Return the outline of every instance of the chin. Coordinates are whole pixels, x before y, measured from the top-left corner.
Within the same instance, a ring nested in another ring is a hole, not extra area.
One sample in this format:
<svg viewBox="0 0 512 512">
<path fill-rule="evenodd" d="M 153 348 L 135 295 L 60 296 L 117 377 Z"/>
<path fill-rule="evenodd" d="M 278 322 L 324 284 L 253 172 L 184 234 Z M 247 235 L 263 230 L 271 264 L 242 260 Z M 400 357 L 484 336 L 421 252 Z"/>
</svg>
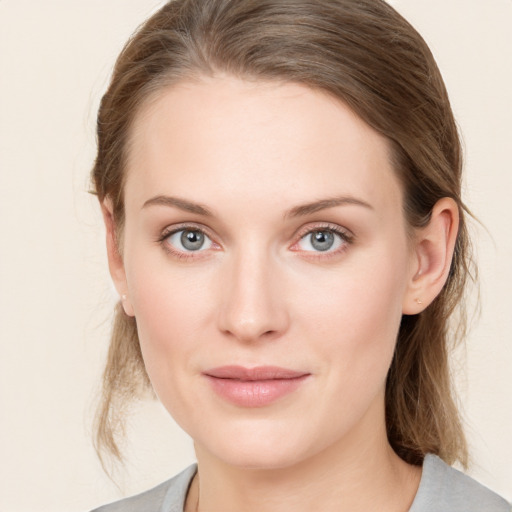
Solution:
<svg viewBox="0 0 512 512">
<path fill-rule="evenodd" d="M 226 464 L 234 467 L 252 470 L 274 470 L 292 467 L 301 461 L 301 459 L 297 451 L 291 450 L 274 450 L 275 446 L 263 446 L 257 445 L 240 447 L 240 445 L 234 449 L 225 451 L 216 450 L 215 456 L 220 459 Z"/>
<path fill-rule="evenodd" d="M 232 425 L 224 429 L 216 429 L 216 436 L 211 436 L 211 430 L 205 437 L 208 443 L 202 444 L 196 441 L 196 448 L 199 458 L 204 449 L 217 459 L 228 465 L 245 469 L 264 470 L 281 469 L 293 466 L 310 457 L 315 450 L 313 446 L 319 444 L 308 442 L 308 432 L 302 432 L 298 425 L 293 426 L 271 421 L 261 421 L 251 424 L 242 421 L 237 425 Z"/>
</svg>

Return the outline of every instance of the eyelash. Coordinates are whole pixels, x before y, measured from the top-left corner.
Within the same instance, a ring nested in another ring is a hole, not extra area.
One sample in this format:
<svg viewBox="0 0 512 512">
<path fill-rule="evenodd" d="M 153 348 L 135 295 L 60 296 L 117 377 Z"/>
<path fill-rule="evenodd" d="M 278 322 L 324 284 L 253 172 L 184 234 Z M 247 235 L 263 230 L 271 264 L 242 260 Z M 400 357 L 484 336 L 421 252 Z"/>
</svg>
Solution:
<svg viewBox="0 0 512 512">
<path fill-rule="evenodd" d="M 338 255 L 345 251 L 348 245 L 351 245 L 354 241 L 355 236 L 347 230 L 340 227 L 340 226 L 328 223 L 303 228 L 296 234 L 297 240 L 289 247 L 292 251 L 306 253 L 308 258 L 313 259 L 324 259 Z M 179 232 L 186 231 L 198 232 L 210 239 L 215 248 L 220 247 L 214 240 L 207 230 L 200 226 L 191 224 L 184 224 L 170 228 L 165 229 L 158 238 L 157 241 L 167 253 L 176 258 L 185 260 L 198 257 L 200 252 L 207 252 L 207 250 L 202 250 L 186 252 L 175 249 L 171 244 L 165 242 L 169 237 Z M 299 249 L 293 249 L 293 247 L 298 245 L 302 240 L 316 232 L 328 232 L 337 235 L 342 240 L 342 246 L 334 251 L 302 251 Z"/>
<path fill-rule="evenodd" d="M 179 259 L 186 260 L 193 258 L 199 258 L 197 253 L 206 252 L 204 251 L 195 251 L 185 252 L 174 248 L 170 243 L 166 243 L 166 240 L 173 235 L 180 232 L 185 231 L 197 232 L 202 234 L 212 241 L 212 245 L 220 246 L 213 241 L 213 237 L 201 226 L 190 224 L 182 224 L 184 225 L 179 225 L 172 228 L 166 228 L 158 238 L 157 241 L 169 255 Z"/>
<path fill-rule="evenodd" d="M 298 239 L 292 246 L 292 248 L 297 245 L 308 236 L 316 232 L 327 232 L 332 233 L 340 238 L 342 243 L 342 246 L 332 251 L 321 252 L 323 251 L 301 251 L 298 248 L 297 252 L 302 252 L 307 254 L 306 258 L 313 259 L 320 259 L 324 260 L 329 258 L 338 256 L 346 250 L 349 245 L 353 244 L 355 238 L 353 234 L 347 230 L 337 225 L 328 223 L 324 223 L 306 227 L 298 232 Z"/>
</svg>

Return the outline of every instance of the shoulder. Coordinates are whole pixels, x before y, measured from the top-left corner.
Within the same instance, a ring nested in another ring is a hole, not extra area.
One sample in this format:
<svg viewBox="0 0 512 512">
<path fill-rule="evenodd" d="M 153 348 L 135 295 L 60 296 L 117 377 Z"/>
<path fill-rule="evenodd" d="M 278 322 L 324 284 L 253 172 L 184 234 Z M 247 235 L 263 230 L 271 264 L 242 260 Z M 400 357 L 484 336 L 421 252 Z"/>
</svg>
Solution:
<svg viewBox="0 0 512 512">
<path fill-rule="evenodd" d="M 463 473 L 449 466 L 435 455 L 427 455 L 424 462 L 421 482 L 410 512 L 511 512 L 512 508 L 504 499 Z"/>
<path fill-rule="evenodd" d="M 171 479 L 149 490 L 137 495 L 106 505 L 99 507 L 91 512 L 138 512 L 142 511 L 147 512 L 182 512 L 187 491 L 191 481 L 197 469 L 197 465 L 192 465 Z"/>
</svg>

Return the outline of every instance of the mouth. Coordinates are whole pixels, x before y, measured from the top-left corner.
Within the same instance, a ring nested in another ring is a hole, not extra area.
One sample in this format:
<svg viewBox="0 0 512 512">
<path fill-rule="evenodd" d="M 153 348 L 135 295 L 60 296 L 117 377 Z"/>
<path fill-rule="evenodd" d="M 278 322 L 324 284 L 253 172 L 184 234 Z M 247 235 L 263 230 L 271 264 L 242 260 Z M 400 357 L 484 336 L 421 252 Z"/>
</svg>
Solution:
<svg viewBox="0 0 512 512">
<path fill-rule="evenodd" d="M 203 374 L 211 386 L 214 392 L 222 398 L 240 407 L 264 407 L 297 390 L 311 374 L 307 372 L 303 372 L 274 366 L 263 366 L 251 368 L 247 368 L 240 366 L 225 366 L 206 370 Z"/>
</svg>

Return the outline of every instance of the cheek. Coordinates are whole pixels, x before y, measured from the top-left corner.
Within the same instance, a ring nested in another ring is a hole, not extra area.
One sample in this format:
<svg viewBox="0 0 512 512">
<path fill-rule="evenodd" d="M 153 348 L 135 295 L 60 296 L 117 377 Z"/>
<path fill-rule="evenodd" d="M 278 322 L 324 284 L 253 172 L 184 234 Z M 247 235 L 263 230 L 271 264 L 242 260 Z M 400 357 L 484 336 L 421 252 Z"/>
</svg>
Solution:
<svg viewBox="0 0 512 512">
<path fill-rule="evenodd" d="M 408 260 L 405 250 L 401 251 L 385 246 L 378 251 L 356 254 L 338 268 L 332 270 L 328 273 L 316 271 L 315 276 L 304 272 L 302 287 L 310 292 L 296 295 L 301 301 L 300 309 L 313 318 L 323 318 L 322 322 L 317 323 L 318 328 L 328 328 L 333 322 L 340 325 L 341 333 L 353 329 L 361 330 L 384 329 L 387 324 L 396 322 L 396 319 L 401 317 L 402 303 L 407 284 L 407 272 Z"/>
<path fill-rule="evenodd" d="M 171 344 L 180 347 L 193 342 L 201 331 L 204 321 L 205 315 L 209 315 L 208 306 L 212 302 L 207 300 L 205 290 L 200 287 L 191 286 L 189 282 L 182 287 L 178 278 L 165 278 L 160 275 L 158 280 L 150 275 L 141 282 L 136 284 L 135 312 L 139 328 L 144 331 L 143 339 L 154 345 L 156 350 L 163 350 Z"/>
<path fill-rule="evenodd" d="M 209 288 L 206 276 L 192 269 L 183 271 L 183 267 L 177 271 L 170 266 L 165 255 L 151 259 L 148 255 L 132 251 L 130 261 L 126 263 L 127 277 L 130 287 L 129 293 L 133 304 L 142 353 L 147 371 L 156 393 L 166 406 L 169 402 L 166 396 L 181 376 L 194 371 L 194 358 L 200 348 L 199 340 L 203 337 L 205 325 L 213 314 L 212 308 L 213 300 L 209 299 Z"/>
<path fill-rule="evenodd" d="M 391 246 L 371 255 L 371 258 L 358 258 L 355 263 L 340 269 L 324 280 L 316 280 L 317 292 L 302 298 L 299 308 L 303 313 L 300 329 L 309 339 L 318 340 L 315 350 L 326 360 L 331 361 L 331 370 L 344 376 L 336 379 L 342 379 L 347 386 L 377 386 L 384 382 L 393 354 L 402 314 L 402 303 L 406 285 L 406 275 L 407 261 L 405 250 L 401 259 L 399 251 L 393 251 Z"/>
<path fill-rule="evenodd" d="M 201 328 L 197 320 L 200 315 L 198 308 L 201 304 L 193 293 L 180 293 L 162 279 L 152 283 L 149 279 L 138 286 L 136 310 L 137 326 L 142 354 L 146 370 L 154 391 L 171 416 L 188 432 L 191 425 L 200 420 L 191 404 L 198 403 L 197 390 L 193 387 L 191 377 L 197 373 L 197 368 L 194 362 L 200 349 Z"/>
<path fill-rule="evenodd" d="M 137 229 L 133 228 L 134 233 L 128 232 L 126 239 L 126 257 L 125 265 L 130 297 L 132 301 L 137 323 L 149 336 L 156 343 L 166 340 L 175 333 L 191 331 L 199 328 L 198 319 L 204 316 L 204 312 L 198 313 L 208 307 L 209 301 L 205 300 L 208 293 L 208 280 L 203 270 L 190 266 L 170 261 L 170 258 L 159 245 L 147 242 L 144 235 L 138 234 Z M 193 317 L 197 321 L 189 321 Z"/>
</svg>

